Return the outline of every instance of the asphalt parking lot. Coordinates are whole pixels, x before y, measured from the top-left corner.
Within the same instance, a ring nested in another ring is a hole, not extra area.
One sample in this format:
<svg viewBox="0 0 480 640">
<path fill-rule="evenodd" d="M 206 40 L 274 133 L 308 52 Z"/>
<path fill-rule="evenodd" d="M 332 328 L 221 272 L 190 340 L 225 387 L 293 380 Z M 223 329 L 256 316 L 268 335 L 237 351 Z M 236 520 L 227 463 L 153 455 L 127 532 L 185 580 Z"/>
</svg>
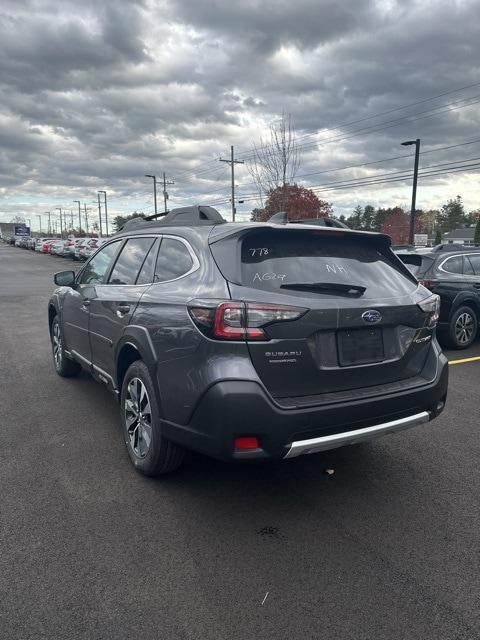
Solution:
<svg viewBox="0 0 480 640">
<path fill-rule="evenodd" d="M 451 365 L 448 407 L 436 422 L 368 444 L 266 465 L 233 466 L 192 455 L 178 474 L 159 480 L 145 479 L 133 470 L 122 442 L 114 397 L 83 373 L 78 379 L 59 379 L 52 366 L 45 307 L 53 287 L 52 272 L 70 267 L 71 262 L 0 244 L 0 474 L 2 495 L 0 503 L 0 639 L 200 639 L 204 640 L 313 639 L 473 640 L 480 637 L 480 473 L 480 361 Z M 448 352 L 452 361 L 480 355 L 479 341 L 467 352 Z"/>
</svg>

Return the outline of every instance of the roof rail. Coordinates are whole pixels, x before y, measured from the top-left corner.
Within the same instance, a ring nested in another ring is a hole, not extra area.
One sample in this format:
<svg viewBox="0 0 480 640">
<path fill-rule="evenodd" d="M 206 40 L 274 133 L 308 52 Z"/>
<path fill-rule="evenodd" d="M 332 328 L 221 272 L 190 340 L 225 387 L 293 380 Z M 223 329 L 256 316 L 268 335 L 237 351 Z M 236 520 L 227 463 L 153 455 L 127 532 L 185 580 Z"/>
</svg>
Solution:
<svg viewBox="0 0 480 640">
<path fill-rule="evenodd" d="M 127 221 L 120 230 L 123 232 L 127 230 L 153 226 L 153 225 L 170 226 L 199 226 L 217 224 L 222 224 L 226 222 L 217 210 L 209 206 L 190 206 L 188 207 L 177 208 L 165 213 L 152 215 L 147 217 L 138 217 Z"/>
</svg>

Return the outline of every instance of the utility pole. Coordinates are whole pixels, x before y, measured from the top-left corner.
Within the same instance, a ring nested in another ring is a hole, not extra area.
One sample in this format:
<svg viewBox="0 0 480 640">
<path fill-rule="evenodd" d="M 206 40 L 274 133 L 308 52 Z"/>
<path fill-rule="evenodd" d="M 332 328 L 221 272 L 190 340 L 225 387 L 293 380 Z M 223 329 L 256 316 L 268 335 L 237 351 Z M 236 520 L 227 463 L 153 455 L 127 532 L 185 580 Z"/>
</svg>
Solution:
<svg viewBox="0 0 480 640">
<path fill-rule="evenodd" d="M 97 192 L 98 198 L 98 202 L 99 222 L 99 237 L 102 237 L 102 226 L 101 207 L 100 196 L 100 192 Z"/>
<path fill-rule="evenodd" d="M 169 197 L 168 193 L 166 189 L 167 185 L 171 185 L 175 184 L 174 180 L 167 180 L 166 178 L 166 174 L 167 173 L 163 172 L 163 187 L 164 207 L 164 213 L 166 214 L 168 211 L 167 205 L 167 201 Z"/>
<path fill-rule="evenodd" d="M 416 206 L 416 197 L 418 174 L 418 170 L 420 150 L 420 139 L 415 139 L 417 140 L 412 140 L 401 143 L 403 147 L 404 146 L 408 146 L 415 145 L 415 150 L 414 173 L 413 177 L 412 198 L 410 219 L 409 230 L 409 244 L 414 245 L 415 224 Z"/>
<path fill-rule="evenodd" d="M 81 226 L 81 214 L 80 201 L 75 200 L 74 202 L 78 204 L 78 211 L 79 229 L 79 234 L 80 236 L 82 231 Z"/>
<path fill-rule="evenodd" d="M 234 160 L 234 147 L 235 146 L 231 145 L 231 157 L 229 160 L 220 158 L 219 161 L 229 163 L 231 167 L 231 194 L 232 216 L 233 223 L 235 220 L 236 209 L 235 204 L 235 177 L 234 170 L 235 164 L 244 164 L 244 161 L 240 160 Z"/>
<path fill-rule="evenodd" d="M 107 199 L 107 195 L 106 191 L 104 191 L 100 190 L 99 193 L 103 193 L 104 195 L 105 215 L 105 219 L 106 235 L 108 236 L 109 233 L 108 228 L 108 218 Z"/>
<path fill-rule="evenodd" d="M 153 179 L 154 193 L 154 207 L 155 215 L 157 215 L 157 183 L 156 176 L 154 175 L 149 174 L 145 174 L 145 177 L 149 177 Z"/>
<path fill-rule="evenodd" d="M 86 204 L 84 201 L 84 210 L 85 224 L 86 236 L 88 236 L 88 216 L 87 211 Z"/>
<path fill-rule="evenodd" d="M 63 237 L 62 219 L 62 209 L 61 207 L 57 207 L 54 209 L 59 210 L 60 214 L 59 213 L 60 219 L 60 236 Z"/>
<path fill-rule="evenodd" d="M 51 229 L 51 212 L 50 211 L 44 212 L 44 213 L 48 215 L 48 235 L 50 236 L 52 232 Z"/>
<path fill-rule="evenodd" d="M 41 235 L 42 232 L 42 222 L 41 215 L 39 214 L 37 214 L 37 216 L 39 220 L 39 231 Z"/>
<path fill-rule="evenodd" d="M 71 230 L 73 233 L 73 210 L 70 210 L 71 216 Z"/>
</svg>

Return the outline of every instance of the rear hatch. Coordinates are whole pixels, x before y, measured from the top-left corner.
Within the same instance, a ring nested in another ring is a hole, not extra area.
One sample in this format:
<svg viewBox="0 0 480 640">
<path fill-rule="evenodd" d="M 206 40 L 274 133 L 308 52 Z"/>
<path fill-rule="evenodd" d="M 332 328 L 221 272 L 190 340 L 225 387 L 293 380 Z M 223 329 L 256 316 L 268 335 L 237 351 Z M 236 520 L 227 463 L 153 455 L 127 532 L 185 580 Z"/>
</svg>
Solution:
<svg viewBox="0 0 480 640">
<path fill-rule="evenodd" d="M 388 238 L 379 234 L 365 234 L 329 229 L 262 226 L 258 228 L 248 228 L 219 238 L 211 237 L 211 249 L 218 266 L 229 284 L 232 300 L 299 308 L 299 317 L 269 324 L 264 329 L 267 341 L 247 340 L 252 362 L 261 380 L 274 397 L 307 396 L 353 390 L 403 380 L 417 376 L 423 368 L 429 347 L 429 338 L 417 340 L 425 331 L 426 314 L 418 305 L 419 299 L 429 295 L 422 286 L 420 292 L 416 280 L 390 250 Z"/>
</svg>

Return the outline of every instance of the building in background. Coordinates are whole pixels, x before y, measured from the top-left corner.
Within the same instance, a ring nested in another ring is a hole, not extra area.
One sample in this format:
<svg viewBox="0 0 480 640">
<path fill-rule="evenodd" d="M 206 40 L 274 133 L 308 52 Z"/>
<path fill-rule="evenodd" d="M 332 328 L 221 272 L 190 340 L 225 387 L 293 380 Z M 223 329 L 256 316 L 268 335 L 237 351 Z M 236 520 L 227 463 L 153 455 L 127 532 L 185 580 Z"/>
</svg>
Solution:
<svg viewBox="0 0 480 640">
<path fill-rule="evenodd" d="M 445 244 L 452 243 L 468 245 L 474 245 L 475 226 L 470 227 L 466 227 L 443 233 L 442 238 L 442 242 Z"/>
</svg>

